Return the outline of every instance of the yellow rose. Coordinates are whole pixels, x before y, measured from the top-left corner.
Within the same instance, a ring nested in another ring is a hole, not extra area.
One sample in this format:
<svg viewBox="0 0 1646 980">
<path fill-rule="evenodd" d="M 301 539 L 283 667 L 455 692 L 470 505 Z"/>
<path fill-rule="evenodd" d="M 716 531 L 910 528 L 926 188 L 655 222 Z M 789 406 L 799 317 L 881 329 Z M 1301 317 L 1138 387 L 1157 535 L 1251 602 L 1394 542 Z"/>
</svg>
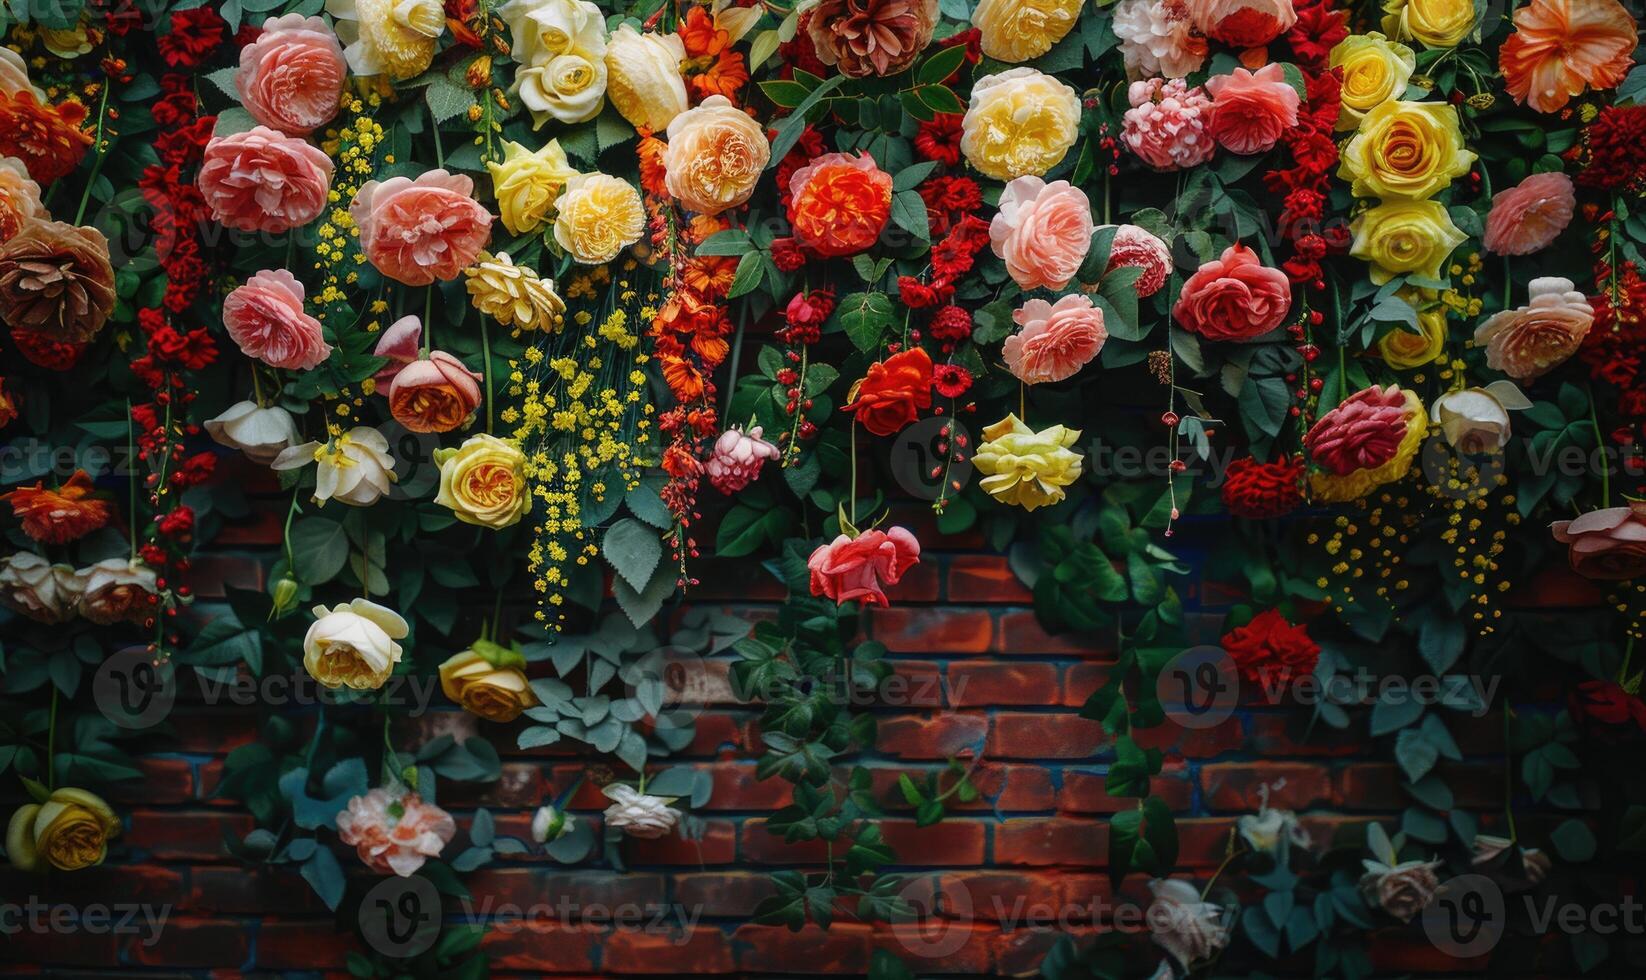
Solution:
<svg viewBox="0 0 1646 980">
<path fill-rule="evenodd" d="M 580 174 L 570 181 L 560 203 L 553 230 L 556 242 L 577 261 L 586 264 L 601 264 L 611 261 L 625 248 L 639 240 L 644 230 L 646 218 L 643 204 L 636 189 L 621 179 L 600 173 Z"/>
<path fill-rule="evenodd" d="M 517 236 L 534 232 L 549 222 L 551 212 L 565 185 L 577 172 L 569 163 L 567 156 L 556 140 L 551 140 L 534 153 L 513 140 L 504 143 L 504 159 L 500 162 L 488 162 L 502 222 L 510 233 Z"/>
<path fill-rule="evenodd" d="M 1353 237 L 1350 254 L 1371 263 L 1370 279 L 1380 286 L 1398 274 L 1415 273 L 1430 278 L 1439 278 L 1444 264 L 1453 249 L 1468 237 L 1455 226 L 1445 208 L 1435 201 L 1392 201 L 1369 209 L 1354 219 L 1350 227 Z"/>
<path fill-rule="evenodd" d="M 408 637 L 409 627 L 405 620 L 392 610 L 361 597 L 348 604 L 339 604 L 330 609 L 322 605 L 312 609 L 316 618 L 304 638 L 304 667 L 319 683 L 329 688 L 348 687 L 355 690 L 375 690 L 384 684 L 401 658 L 402 648 L 396 641 Z"/>
<path fill-rule="evenodd" d="M 1451 48 L 1461 42 L 1474 28 L 1476 21 L 1474 0 L 1384 0 L 1382 25 L 1385 33 L 1402 40 L 1415 39 L 1430 48 Z"/>
<path fill-rule="evenodd" d="M 1477 155 L 1465 147 L 1456 109 L 1450 104 L 1390 101 L 1372 108 L 1360 121 L 1357 131 L 1342 151 L 1338 176 L 1352 182 L 1352 193 L 1360 197 L 1413 200 L 1429 198 L 1469 170 Z"/>
<path fill-rule="evenodd" d="M 974 466 L 983 475 L 982 488 L 1001 503 L 1020 506 L 1029 511 L 1063 501 L 1065 494 L 1063 488 L 1073 483 L 1082 473 L 1082 457 L 1068 448 L 1080 438 L 1080 431 L 1057 424 L 1037 433 L 1011 413 L 1005 418 L 983 430 L 984 441 L 978 447 L 973 459 Z"/>
<path fill-rule="evenodd" d="M 14 813 L 7 828 L 6 849 L 14 867 L 26 871 L 43 870 L 46 865 L 64 871 L 73 871 L 101 864 L 106 854 L 108 839 L 119 835 L 121 828 L 120 820 L 100 797 L 84 790 L 64 787 L 53 791 L 44 804 L 27 804 Z"/>
<path fill-rule="evenodd" d="M 435 503 L 450 508 L 458 519 L 466 523 L 497 529 L 516 524 L 530 509 L 531 498 L 525 479 L 525 455 L 514 442 L 485 434 L 470 436 L 459 448 L 440 448 L 433 451 L 433 459 L 440 471 L 440 483 Z"/>
<path fill-rule="evenodd" d="M 485 640 L 477 640 L 471 649 L 455 655 L 439 665 L 439 675 L 442 689 L 448 698 L 479 717 L 501 723 L 513 721 L 527 709 L 539 704 L 523 672 L 525 659 L 519 652 Z"/>
<path fill-rule="evenodd" d="M 1342 475 L 1321 469 L 1312 470 L 1310 477 L 1312 496 L 1316 502 L 1335 503 L 1360 499 L 1377 487 L 1405 477 L 1428 432 L 1428 414 L 1416 394 L 1409 390 L 1393 386 L 1403 394 L 1406 429 L 1394 455 L 1375 468 L 1357 469 Z"/>
<path fill-rule="evenodd" d="M 770 144 L 761 125 L 718 93 L 704 100 L 701 104 L 676 116 L 667 127 L 668 144 L 662 155 L 668 192 L 690 210 L 712 216 L 747 202 L 770 158 Z"/>
<path fill-rule="evenodd" d="M 1000 61 L 1018 63 L 1044 55 L 1068 34 L 1075 24 L 1084 0 L 980 0 L 972 15 L 972 23 L 980 32 L 980 44 L 983 54 Z"/>
<path fill-rule="evenodd" d="M 637 128 L 645 127 L 656 133 L 663 132 L 676 115 L 686 110 L 689 106 L 680 63 L 686 58 L 683 41 L 675 34 L 642 34 L 626 22 L 609 39 L 606 55 L 610 99 L 624 118 Z"/>
<path fill-rule="evenodd" d="M 1342 109 L 1336 124 L 1338 131 L 1354 129 L 1367 112 L 1381 104 L 1402 96 L 1415 69 L 1415 53 L 1406 45 L 1390 41 L 1378 31 L 1347 37 L 1333 48 L 1329 57 L 1329 67 L 1342 69 L 1341 101 Z"/>
<path fill-rule="evenodd" d="M 445 14 L 441 0 L 328 0 L 326 10 L 333 16 L 335 33 L 345 46 L 344 55 L 352 73 L 361 76 L 387 75 L 394 80 L 409 79 L 427 70 L 435 53 L 438 39 L 445 29 Z"/>
<path fill-rule="evenodd" d="M 467 290 L 476 309 L 504 325 L 527 331 L 559 331 L 564 325 L 565 303 L 556 291 L 554 281 L 542 279 L 533 268 L 515 265 L 508 254 L 481 252 L 474 266 L 464 270 Z"/>
<path fill-rule="evenodd" d="M 1388 366 L 1397 370 L 1408 370 L 1432 363 L 1442 355 L 1448 335 L 1444 308 L 1436 307 L 1429 310 L 1419 311 L 1417 315 L 1419 329 L 1415 332 L 1400 326 L 1384 335 L 1378 342 L 1379 353 Z"/>
<path fill-rule="evenodd" d="M 1024 175 L 1043 175 L 1062 160 L 1076 139 L 1081 109 L 1075 89 L 1030 67 L 1020 67 L 976 80 L 972 91 L 971 102 L 963 119 L 962 151 L 973 167 L 990 178 L 1008 181 Z"/>
</svg>

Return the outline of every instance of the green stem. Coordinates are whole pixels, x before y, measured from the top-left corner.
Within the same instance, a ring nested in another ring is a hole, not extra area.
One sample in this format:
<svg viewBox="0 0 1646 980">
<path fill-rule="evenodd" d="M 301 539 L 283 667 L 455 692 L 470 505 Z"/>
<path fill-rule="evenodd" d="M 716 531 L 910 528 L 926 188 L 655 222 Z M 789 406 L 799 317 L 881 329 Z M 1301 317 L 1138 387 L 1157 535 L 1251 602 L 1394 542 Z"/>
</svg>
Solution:
<svg viewBox="0 0 1646 980">
<path fill-rule="evenodd" d="M 287 564 L 286 574 L 295 580 L 295 564 L 294 555 L 291 543 L 291 529 L 294 517 L 299 512 L 298 497 L 301 491 L 301 484 L 294 487 L 292 497 L 284 524 L 283 535 L 283 543 Z"/>
<path fill-rule="evenodd" d="M 425 360 L 430 356 L 432 349 L 432 315 L 435 286 L 432 282 L 427 288 L 425 296 L 425 305 L 423 317 L 421 355 Z"/>
<path fill-rule="evenodd" d="M 46 767 L 47 783 L 48 790 L 55 790 L 55 738 L 57 726 L 58 694 L 58 689 L 55 682 L 50 685 L 51 695 L 48 724 L 48 737 Z"/>
<path fill-rule="evenodd" d="M 1587 389 L 1590 411 L 1590 419 L 1597 446 L 1600 462 L 1600 472 L 1602 488 L 1602 508 L 1608 508 L 1610 504 L 1610 464 L 1605 452 L 1605 445 L 1598 419 L 1598 415 L 1591 385 Z"/>
<path fill-rule="evenodd" d="M 1503 722 L 1505 745 L 1505 761 L 1503 766 L 1505 785 L 1504 789 L 1505 793 L 1504 812 L 1511 842 L 1517 841 L 1518 837 L 1512 804 L 1514 787 L 1513 782 L 1512 748 L 1511 733 L 1512 711 L 1510 705 L 1505 701 L 1503 716 Z"/>
<path fill-rule="evenodd" d="M 79 226 L 83 219 L 90 197 L 107 155 L 104 145 L 104 137 L 106 122 L 108 97 L 111 81 L 105 77 L 101 95 L 98 116 L 98 126 L 94 144 L 95 154 L 92 166 L 87 178 L 87 183 L 77 208 L 74 224 Z"/>
<path fill-rule="evenodd" d="M 489 318 L 483 314 L 479 317 L 480 321 L 483 361 L 483 377 L 486 411 L 486 430 L 488 434 L 492 434 L 494 424 L 493 401 L 493 365 L 491 355 L 489 339 Z"/>
<path fill-rule="evenodd" d="M 857 427 L 855 416 L 850 428 L 850 455 L 849 478 L 850 484 L 849 493 L 850 511 L 849 518 L 853 527 L 856 528 L 857 516 L 856 508 L 857 498 Z"/>
<path fill-rule="evenodd" d="M 747 314 L 747 304 L 740 308 L 737 327 L 731 351 L 728 381 L 726 391 L 725 407 L 722 412 L 723 419 L 730 418 L 732 403 L 735 393 L 735 387 L 738 377 L 740 361 L 744 342 Z M 804 396 L 803 389 L 800 394 Z"/>
<path fill-rule="evenodd" d="M 439 124 L 434 114 L 431 106 L 429 110 L 430 129 L 435 147 L 437 167 L 443 169 L 444 165 L 443 149 L 439 131 Z"/>
<path fill-rule="evenodd" d="M 492 641 L 501 644 L 502 631 L 501 626 L 502 619 L 501 615 L 503 602 L 503 591 L 500 587 L 495 598 L 492 616 L 492 630 L 490 635 Z"/>
<path fill-rule="evenodd" d="M 130 469 L 129 478 L 129 514 L 130 560 L 136 562 L 138 555 L 138 531 L 137 526 L 138 504 L 138 469 L 136 463 L 134 421 L 130 400 L 128 397 L 126 404 L 128 427 L 127 465 Z"/>
</svg>

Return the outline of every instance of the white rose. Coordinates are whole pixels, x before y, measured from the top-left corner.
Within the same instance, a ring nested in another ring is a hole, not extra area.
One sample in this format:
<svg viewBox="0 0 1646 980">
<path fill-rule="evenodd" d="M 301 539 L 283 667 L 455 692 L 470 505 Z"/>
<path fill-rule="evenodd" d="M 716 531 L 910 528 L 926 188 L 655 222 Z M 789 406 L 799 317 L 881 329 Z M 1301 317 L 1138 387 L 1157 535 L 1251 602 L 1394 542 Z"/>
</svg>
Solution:
<svg viewBox="0 0 1646 980">
<path fill-rule="evenodd" d="M 109 558 L 80 569 L 75 573 L 81 592 L 79 612 L 87 620 L 102 625 L 111 625 L 122 621 L 141 622 L 152 613 L 151 597 L 157 592 L 157 576 L 154 570 L 139 560 Z"/>
<path fill-rule="evenodd" d="M 374 428 L 360 426 L 325 443 L 311 442 L 285 449 L 269 464 L 273 470 L 281 471 L 300 468 L 312 461 L 318 464 L 314 499 L 321 504 L 332 498 L 353 506 L 368 506 L 385 494 L 397 477 L 393 471 L 394 460 L 387 452 L 388 440 Z"/>
<path fill-rule="evenodd" d="M 603 812 L 606 826 L 622 829 L 632 836 L 651 839 L 666 835 L 673 829 L 682 813 L 668 805 L 676 798 L 664 798 L 641 794 L 626 784 L 613 784 L 604 788 L 603 793 L 614 802 Z"/>
<path fill-rule="evenodd" d="M 547 843 L 558 839 L 573 830 L 576 819 L 570 814 L 564 813 L 551 806 L 542 806 L 534 814 L 531 826 L 531 835 L 538 843 Z"/>
<path fill-rule="evenodd" d="M 227 447 L 240 450 L 249 458 L 262 465 L 269 465 L 282 451 L 295 443 L 299 436 L 296 424 L 289 412 L 277 406 L 261 407 L 248 399 L 233 405 L 218 416 L 203 423 L 205 430 L 217 442 Z"/>
<path fill-rule="evenodd" d="M 320 683 L 329 688 L 347 687 L 357 690 L 375 690 L 386 681 L 401 658 L 402 648 L 396 641 L 409 635 L 408 623 L 394 611 L 363 598 L 358 598 L 347 604 L 339 604 L 329 610 L 324 606 L 316 606 L 313 611 L 317 619 L 308 630 L 303 643 L 305 669 Z"/>
<path fill-rule="evenodd" d="M 599 57 L 578 50 L 548 58 L 539 63 L 519 70 L 516 75 L 515 88 L 523 104 L 533 113 L 534 130 L 550 119 L 566 123 L 586 122 L 598 115 L 604 103 L 608 80 L 606 63 Z"/>
<path fill-rule="evenodd" d="M 1228 910 L 1217 904 L 1203 901 L 1199 892 L 1192 883 L 1178 879 L 1154 879 L 1149 886 L 1155 898 L 1146 915 L 1153 941 L 1164 949 L 1185 968 L 1214 954 L 1229 943 L 1231 931 Z"/>
<path fill-rule="evenodd" d="M 81 583 L 71 566 L 50 563 L 38 555 L 28 552 L 18 552 L 0 562 L 0 604 L 24 616 L 44 623 L 55 624 L 66 622 L 74 616 L 81 591 Z"/>
<path fill-rule="evenodd" d="M 1448 444 L 1463 453 L 1472 454 L 1495 451 L 1507 444 L 1511 432 L 1510 409 L 1523 409 L 1531 407 L 1531 403 L 1512 382 L 1500 381 L 1483 388 L 1472 388 L 1452 391 L 1436 399 L 1431 407 L 1431 420 L 1440 427 Z"/>
<path fill-rule="evenodd" d="M 623 24 L 609 39 L 605 62 L 609 71 L 608 93 L 613 103 L 626 120 L 637 128 L 646 127 L 655 133 L 663 133 L 675 116 L 687 109 L 689 105 L 681 68 L 685 55 L 684 42 L 675 34 L 642 34 L 629 24 Z"/>
<path fill-rule="evenodd" d="M 537 65 L 551 58 L 577 50 L 596 60 L 603 60 L 606 50 L 606 34 L 603 14 L 595 4 L 586 0 L 511 0 L 497 11 L 509 28 L 512 56 L 521 65 Z"/>
<path fill-rule="evenodd" d="M 1305 848 L 1310 844 L 1310 835 L 1299 824 L 1295 815 L 1289 811 L 1265 808 L 1256 814 L 1245 814 L 1237 822 L 1238 833 L 1257 851 L 1272 854 L 1276 852 L 1282 841 Z"/>
</svg>

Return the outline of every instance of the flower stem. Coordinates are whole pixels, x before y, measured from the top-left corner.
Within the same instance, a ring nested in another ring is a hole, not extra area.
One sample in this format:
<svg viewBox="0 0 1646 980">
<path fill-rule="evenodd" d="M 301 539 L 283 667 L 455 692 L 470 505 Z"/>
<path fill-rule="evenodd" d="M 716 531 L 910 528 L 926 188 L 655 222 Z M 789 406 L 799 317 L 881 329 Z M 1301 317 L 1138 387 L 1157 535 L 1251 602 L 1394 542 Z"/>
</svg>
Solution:
<svg viewBox="0 0 1646 980">
<path fill-rule="evenodd" d="M 129 511 L 128 516 L 131 560 L 135 562 L 138 556 L 138 535 L 137 524 L 138 502 L 138 471 L 136 463 L 134 421 L 129 397 L 126 401 L 126 410 L 128 426 L 127 465 L 129 469 Z"/>
<path fill-rule="evenodd" d="M 58 688 L 54 681 L 50 686 L 51 696 L 49 712 L 46 769 L 46 781 L 48 790 L 55 790 L 55 741 L 58 701 Z"/>
<path fill-rule="evenodd" d="M 104 135 L 106 123 L 108 97 L 111 81 L 105 77 L 100 100 L 97 132 L 94 145 L 95 151 L 93 163 L 87 178 L 87 182 L 77 209 L 74 224 L 78 226 L 83 219 L 91 194 L 106 158 L 106 149 L 104 145 Z"/>
<path fill-rule="evenodd" d="M 1610 504 L 1610 464 L 1605 452 L 1605 445 L 1598 419 L 1598 415 L 1591 385 L 1587 389 L 1590 411 L 1590 419 L 1594 435 L 1597 443 L 1596 448 L 1599 458 L 1602 493 L 1602 508 L 1608 508 Z"/>
<path fill-rule="evenodd" d="M 489 318 L 483 314 L 479 316 L 482 345 L 485 401 L 486 409 L 486 432 L 492 434 L 494 425 L 493 402 L 493 367 L 489 339 Z"/>
</svg>

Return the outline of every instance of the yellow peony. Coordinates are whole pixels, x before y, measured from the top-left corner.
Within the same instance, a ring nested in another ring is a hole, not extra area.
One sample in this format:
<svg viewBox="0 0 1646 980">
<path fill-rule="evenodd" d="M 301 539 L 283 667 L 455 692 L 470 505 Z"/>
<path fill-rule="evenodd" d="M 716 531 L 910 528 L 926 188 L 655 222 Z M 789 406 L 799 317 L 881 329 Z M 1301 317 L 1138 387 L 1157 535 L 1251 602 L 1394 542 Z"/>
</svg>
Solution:
<svg viewBox="0 0 1646 980">
<path fill-rule="evenodd" d="M 1378 340 L 1378 352 L 1389 367 L 1398 370 L 1409 370 L 1432 363 L 1443 354 L 1448 335 L 1445 311 L 1443 307 L 1419 311 L 1417 315 L 1419 330 L 1414 332 L 1401 325 Z"/>
<path fill-rule="evenodd" d="M 329 609 L 322 605 L 313 609 L 316 620 L 306 633 L 303 644 L 305 670 L 321 684 L 329 688 L 347 687 L 354 690 L 375 690 L 386 682 L 403 654 L 398 641 L 409 636 L 409 625 L 395 611 L 363 598 L 357 598 L 348 604 L 339 604 Z"/>
<path fill-rule="evenodd" d="M 464 270 L 467 290 L 476 309 L 504 325 L 527 331 L 559 331 L 564 325 L 565 303 L 555 290 L 554 281 L 541 279 L 535 269 L 514 264 L 507 253 L 491 254 L 482 251 L 474 266 Z"/>
<path fill-rule="evenodd" d="M 1468 238 L 1453 223 L 1445 208 L 1435 201 L 1392 201 L 1369 209 L 1355 218 L 1349 227 L 1353 236 L 1351 255 L 1372 263 L 1370 279 L 1381 286 L 1396 275 L 1414 273 L 1430 278 L 1439 278 L 1445 262 L 1452 250 Z"/>
<path fill-rule="evenodd" d="M 1402 394 L 1406 428 L 1393 456 L 1376 467 L 1357 469 L 1342 475 L 1318 468 L 1310 473 L 1310 488 L 1315 502 L 1336 503 L 1362 499 L 1374 488 L 1405 478 L 1427 435 L 1428 427 L 1428 413 L 1416 394 L 1409 390 L 1395 387 Z"/>
<path fill-rule="evenodd" d="M 600 173 L 581 174 L 571 180 L 559 203 L 559 210 L 554 226 L 554 238 L 559 245 L 578 262 L 585 264 L 601 264 L 611 261 L 625 248 L 639 240 L 644 231 L 646 219 L 643 202 L 635 188 L 621 179 Z"/>
<path fill-rule="evenodd" d="M 1461 42 L 1476 26 L 1475 0 L 1384 0 L 1382 25 L 1385 33 L 1402 40 L 1415 39 L 1430 48 L 1452 48 Z"/>
<path fill-rule="evenodd" d="M 452 510 L 455 516 L 465 523 L 497 529 L 516 524 L 530 509 L 531 498 L 525 479 L 525 456 L 515 442 L 485 434 L 470 436 L 459 448 L 440 448 L 433 451 L 433 460 L 439 469 L 440 483 L 435 502 Z"/>
<path fill-rule="evenodd" d="M 1415 53 L 1406 45 L 1388 40 L 1381 32 L 1371 32 L 1367 34 L 1347 37 L 1333 48 L 1329 57 L 1329 67 L 1342 69 L 1341 102 L 1342 110 L 1336 124 L 1338 131 L 1354 129 L 1368 111 L 1384 103 L 1402 96 L 1415 69 Z"/>
<path fill-rule="evenodd" d="M 637 128 L 648 128 L 655 133 L 662 133 L 676 116 L 689 106 L 681 65 L 685 58 L 684 44 L 677 34 L 641 33 L 625 22 L 609 39 L 606 54 L 606 67 L 609 73 L 608 96 L 623 117 Z"/>
<path fill-rule="evenodd" d="M 30 803 L 19 808 L 9 821 L 6 837 L 6 851 L 14 867 L 24 871 L 46 870 L 48 866 L 63 871 L 74 871 L 101 864 L 106 855 L 107 841 L 121 832 L 120 820 L 102 798 L 85 790 L 67 787 L 54 790 L 43 804 Z"/>
<path fill-rule="evenodd" d="M 983 54 L 1003 62 L 1018 63 L 1042 56 L 1067 35 L 1074 26 L 1083 5 L 1083 0 L 979 0 L 972 16 L 972 23 L 980 32 L 980 44 Z"/>
<path fill-rule="evenodd" d="M 504 156 L 501 162 L 488 162 L 501 219 L 508 232 L 517 236 L 534 232 L 549 222 L 555 203 L 566 184 L 576 173 L 557 140 L 551 140 L 535 152 L 514 141 L 504 143 Z"/>
<path fill-rule="evenodd" d="M 761 125 L 718 93 L 704 100 L 700 105 L 676 116 L 667 127 L 668 144 L 662 155 L 668 192 L 689 210 L 712 216 L 747 202 L 770 158 L 770 144 Z"/>
<path fill-rule="evenodd" d="M 1020 67 L 978 79 L 973 88 L 971 102 L 963 119 L 962 152 L 973 167 L 990 178 L 1007 181 L 1026 175 L 1041 176 L 1062 160 L 1076 140 L 1081 110 L 1079 98 L 1073 88 L 1032 68 Z"/>
<path fill-rule="evenodd" d="M 440 0 L 328 0 L 325 10 L 333 16 L 335 32 L 344 45 L 345 58 L 352 73 L 361 76 L 385 75 L 397 81 L 415 77 L 429 68 L 445 25 L 444 9 Z"/>
<path fill-rule="evenodd" d="M 1064 488 L 1072 484 L 1082 473 L 1082 456 L 1069 449 L 1080 437 L 1080 431 L 1057 424 L 1037 433 L 1011 413 L 1005 418 L 983 430 L 984 441 L 978 447 L 972 461 L 977 470 L 985 476 L 980 486 L 998 501 L 1032 510 L 1061 502 L 1065 495 Z"/>
<path fill-rule="evenodd" d="M 538 702 L 523 671 L 525 660 L 520 652 L 486 640 L 477 640 L 470 649 L 447 659 L 438 669 L 442 689 L 448 698 L 473 714 L 490 721 L 505 723 L 517 719 L 526 709 L 536 706 Z"/>
<path fill-rule="evenodd" d="M 1360 197 L 1378 197 L 1386 200 L 1424 200 L 1450 185 L 1453 179 L 1468 172 L 1477 155 L 1465 147 L 1456 107 L 1443 103 L 1389 101 L 1372 108 L 1361 120 L 1357 131 L 1342 151 L 1338 177 L 1352 181 L 1351 192 Z"/>
</svg>

